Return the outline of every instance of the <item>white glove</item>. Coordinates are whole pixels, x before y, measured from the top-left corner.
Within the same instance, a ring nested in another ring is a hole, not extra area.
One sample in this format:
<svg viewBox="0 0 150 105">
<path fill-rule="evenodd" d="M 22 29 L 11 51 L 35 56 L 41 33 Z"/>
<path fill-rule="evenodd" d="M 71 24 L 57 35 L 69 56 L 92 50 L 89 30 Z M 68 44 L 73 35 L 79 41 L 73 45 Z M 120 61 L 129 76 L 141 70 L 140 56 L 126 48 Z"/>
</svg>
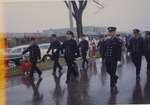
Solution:
<svg viewBox="0 0 150 105">
<path fill-rule="evenodd" d="M 52 55 L 52 50 L 50 50 L 49 54 Z"/>
<path fill-rule="evenodd" d="M 26 60 L 27 58 L 24 54 L 22 57 L 22 60 Z"/>
<path fill-rule="evenodd" d="M 55 53 L 57 50 L 58 49 L 54 49 L 53 52 Z"/>
<path fill-rule="evenodd" d="M 77 59 L 76 57 L 76 60 L 80 60 L 81 58 L 82 57 L 78 57 Z"/>
<path fill-rule="evenodd" d="M 128 52 L 127 55 L 130 56 L 130 52 Z"/>
<path fill-rule="evenodd" d="M 100 58 L 100 62 L 102 62 L 102 58 Z"/>
<path fill-rule="evenodd" d="M 121 65 L 121 62 L 119 61 L 118 60 L 117 65 Z"/>
<path fill-rule="evenodd" d="M 128 52 L 127 55 L 130 56 L 130 52 Z"/>
</svg>

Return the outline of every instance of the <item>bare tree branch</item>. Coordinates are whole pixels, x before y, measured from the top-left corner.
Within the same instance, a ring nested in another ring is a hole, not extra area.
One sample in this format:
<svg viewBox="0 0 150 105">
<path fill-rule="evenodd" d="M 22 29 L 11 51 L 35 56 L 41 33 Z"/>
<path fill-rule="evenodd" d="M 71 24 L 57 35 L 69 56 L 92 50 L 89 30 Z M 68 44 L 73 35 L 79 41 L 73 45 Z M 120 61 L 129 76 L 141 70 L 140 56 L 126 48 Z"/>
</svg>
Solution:
<svg viewBox="0 0 150 105">
<path fill-rule="evenodd" d="M 75 1 L 71 1 L 75 15 L 75 18 L 78 18 L 79 14 L 77 5 Z"/>
<path fill-rule="evenodd" d="M 102 5 L 102 4 L 95 0 L 92 1 L 97 4 L 99 6 L 103 8 L 105 7 Z"/>
<path fill-rule="evenodd" d="M 68 9 L 69 7 L 69 3 L 66 1 L 64 1 L 65 4 Z"/>
<path fill-rule="evenodd" d="M 82 16 L 83 12 L 86 7 L 87 3 L 87 0 L 72 0 L 68 2 L 67 0 L 65 2 L 65 3 L 69 10 L 70 8 L 70 4 L 68 3 L 72 3 L 71 4 L 72 9 L 71 7 L 72 11 L 72 15 L 73 15 L 76 22 L 77 32 L 78 37 L 79 37 L 83 35 L 83 31 L 82 26 L 83 28 L 82 23 Z"/>
<path fill-rule="evenodd" d="M 81 3 L 82 5 L 81 7 L 80 5 L 79 11 L 83 12 L 83 11 L 85 8 L 87 4 L 87 0 L 86 0 L 82 1 L 82 3 L 80 0 L 79 3 L 81 2 Z"/>
<path fill-rule="evenodd" d="M 81 1 L 79 0 L 79 10 L 82 6 L 84 1 L 83 0 Z"/>
<path fill-rule="evenodd" d="M 71 9 L 69 7 L 69 3 L 66 1 L 64 1 L 65 4 L 68 9 Z M 72 10 L 72 14 L 75 19 L 75 14 Z"/>
</svg>

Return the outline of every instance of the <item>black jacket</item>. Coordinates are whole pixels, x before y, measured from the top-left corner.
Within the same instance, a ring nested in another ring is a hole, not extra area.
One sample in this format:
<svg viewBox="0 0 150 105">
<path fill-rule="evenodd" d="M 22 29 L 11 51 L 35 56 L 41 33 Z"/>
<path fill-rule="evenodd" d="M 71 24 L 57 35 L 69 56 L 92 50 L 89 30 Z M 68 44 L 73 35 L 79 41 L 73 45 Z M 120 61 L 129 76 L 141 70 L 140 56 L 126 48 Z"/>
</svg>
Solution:
<svg viewBox="0 0 150 105">
<path fill-rule="evenodd" d="M 144 48 L 144 41 L 142 37 L 137 38 L 137 39 L 134 37 L 130 39 L 129 46 L 129 51 L 131 54 L 132 56 L 133 54 L 136 55 L 134 54 L 139 55 L 143 55 L 144 50 L 143 52 Z"/>
<path fill-rule="evenodd" d="M 29 52 L 29 56 L 31 63 L 36 63 L 38 59 L 41 59 L 41 52 L 39 46 L 37 44 L 34 44 L 30 45 L 27 49 L 23 51 L 23 54 L 27 53 L 28 52 Z"/>
<path fill-rule="evenodd" d="M 144 52 L 145 54 L 149 54 L 150 56 L 150 38 L 146 38 L 144 41 Z"/>
<path fill-rule="evenodd" d="M 97 47 L 99 49 L 100 55 L 101 57 L 103 54 L 104 46 L 104 42 L 106 41 L 102 40 L 104 41 L 99 41 Z"/>
<path fill-rule="evenodd" d="M 58 40 L 52 41 L 50 44 L 50 46 L 47 52 L 48 54 L 50 50 L 52 50 L 52 54 L 51 59 L 54 60 L 59 58 L 60 49 L 60 45 L 61 45 L 59 41 Z M 56 50 L 56 52 L 53 51 Z"/>
<path fill-rule="evenodd" d="M 73 39 L 69 40 L 64 41 L 63 45 L 62 43 L 62 47 L 64 50 L 64 55 L 65 59 L 71 59 L 71 60 L 75 59 L 75 58 L 80 56 L 79 51 L 79 49 L 75 40 Z"/>
<path fill-rule="evenodd" d="M 112 59 L 113 60 L 117 60 L 115 61 L 121 60 L 121 43 L 119 39 L 115 37 L 116 38 L 111 39 L 107 39 L 104 43 L 103 51 L 102 55 L 103 54 L 102 56 L 103 58 L 111 60 Z"/>
<path fill-rule="evenodd" d="M 81 53 L 86 53 L 87 52 L 89 48 L 89 44 L 87 40 L 82 40 L 79 44 L 79 48 L 81 48 Z"/>
</svg>

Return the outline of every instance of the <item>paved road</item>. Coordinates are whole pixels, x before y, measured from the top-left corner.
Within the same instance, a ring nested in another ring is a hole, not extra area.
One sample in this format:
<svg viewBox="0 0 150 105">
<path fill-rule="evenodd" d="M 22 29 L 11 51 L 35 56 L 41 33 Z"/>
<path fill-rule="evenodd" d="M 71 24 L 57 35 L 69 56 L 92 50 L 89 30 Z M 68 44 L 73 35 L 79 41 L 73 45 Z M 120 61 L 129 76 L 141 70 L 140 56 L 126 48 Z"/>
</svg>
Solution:
<svg viewBox="0 0 150 105">
<path fill-rule="evenodd" d="M 141 76 L 141 80 L 136 82 L 135 69 L 133 65 L 130 60 L 131 59 L 126 59 L 123 61 L 123 65 L 118 67 L 117 73 L 119 76 L 118 85 L 117 83 L 118 91 L 119 92 L 110 92 L 109 81 L 109 76 L 106 72 L 105 67 L 99 60 L 100 59 L 94 60 L 93 58 L 90 62 L 88 70 L 80 70 L 80 75 L 78 79 L 79 80 L 74 81 L 68 85 L 66 83 L 65 85 L 66 75 L 66 67 L 64 67 L 64 71 L 63 75 L 59 76 L 60 75 L 54 76 L 53 76 L 51 72 L 52 70 L 45 71 L 43 74 L 43 80 L 38 80 L 38 76 L 36 75 L 35 74 L 36 78 L 34 82 L 30 82 L 27 78 L 20 77 L 16 77 L 10 78 L 8 81 L 7 94 L 7 101 L 8 105 L 95 105 L 114 104 L 143 103 L 149 103 L 150 105 L 150 76 L 147 76 L 146 71 L 146 64 L 145 59 L 143 59 Z"/>
</svg>

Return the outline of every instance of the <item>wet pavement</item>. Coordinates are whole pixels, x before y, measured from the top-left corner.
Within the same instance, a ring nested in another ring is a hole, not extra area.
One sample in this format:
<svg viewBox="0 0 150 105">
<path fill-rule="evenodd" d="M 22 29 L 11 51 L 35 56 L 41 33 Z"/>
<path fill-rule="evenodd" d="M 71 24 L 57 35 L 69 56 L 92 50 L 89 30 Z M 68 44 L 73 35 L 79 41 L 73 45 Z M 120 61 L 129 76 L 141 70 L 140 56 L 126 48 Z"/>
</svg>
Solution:
<svg viewBox="0 0 150 105">
<path fill-rule="evenodd" d="M 117 90 L 116 92 L 112 92 L 110 91 L 109 80 L 109 76 L 106 72 L 105 65 L 102 64 L 99 59 L 91 59 L 90 62 L 88 70 L 84 70 L 80 69 L 80 74 L 79 78 L 68 85 L 65 83 L 66 77 L 66 67 L 63 68 L 64 72 L 62 75 L 52 75 L 52 70 L 44 71 L 42 76 L 44 80 L 38 80 L 38 77 L 35 73 L 35 81 L 29 81 L 28 78 L 20 77 L 16 77 L 10 78 L 8 81 L 7 94 L 7 105 L 95 105 L 116 104 L 142 104 L 140 103 L 146 104 L 150 104 L 150 76 L 147 75 L 146 68 L 146 62 L 144 58 L 143 58 L 141 74 L 141 78 L 138 82 L 137 80 L 136 82 L 135 69 L 129 58 L 123 60 L 123 64 L 122 66 L 118 66 L 117 73 L 119 77 L 118 83 L 117 86 Z M 79 66 L 81 66 L 80 64 L 79 62 Z"/>
</svg>

